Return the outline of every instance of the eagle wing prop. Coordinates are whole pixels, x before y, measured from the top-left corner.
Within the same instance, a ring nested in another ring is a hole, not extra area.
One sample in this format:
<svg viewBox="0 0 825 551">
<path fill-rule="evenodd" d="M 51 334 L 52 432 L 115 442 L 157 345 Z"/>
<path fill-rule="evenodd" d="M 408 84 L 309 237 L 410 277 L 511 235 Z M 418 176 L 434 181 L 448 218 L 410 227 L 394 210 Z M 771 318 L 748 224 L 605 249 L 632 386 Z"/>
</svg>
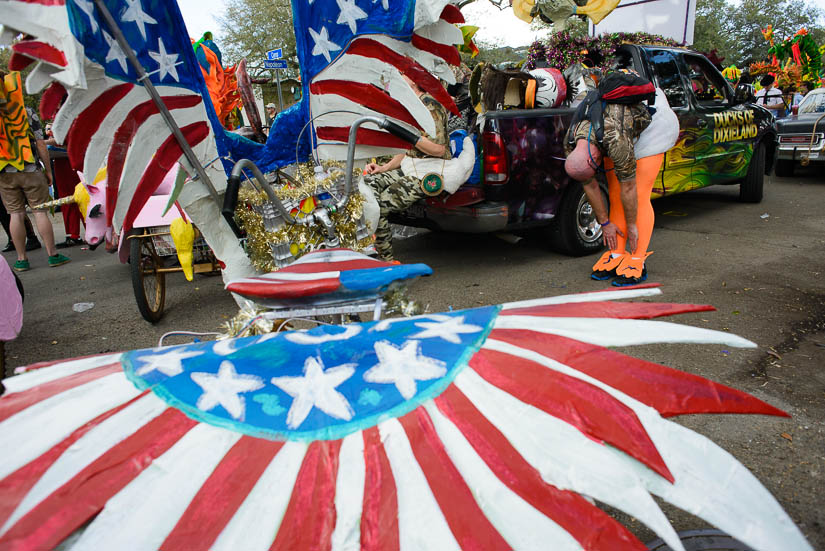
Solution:
<svg viewBox="0 0 825 551">
<path fill-rule="evenodd" d="M 658 288 L 641 288 L 563 296 L 438 314 L 98 356 L 34 366 L 26 373 L 6 380 L 7 393 L 0 399 L 0 430 L 9 445 L 0 468 L 0 547 L 22 549 L 115 549 L 524 549 L 587 550 L 646 549 L 627 528 L 593 504 L 596 499 L 643 521 L 676 551 L 684 548 L 653 496 L 693 513 L 758 550 L 807 550 L 812 549 L 772 496 L 739 462 L 706 438 L 666 419 L 675 415 L 703 413 L 786 414 L 749 395 L 703 378 L 612 351 L 608 347 L 672 342 L 754 347 L 753 343 L 729 334 L 649 319 L 712 309 L 708 306 L 614 301 L 657 294 Z"/>
<path fill-rule="evenodd" d="M 462 43 L 461 31 L 453 24 L 464 21 L 459 9 L 444 0 L 372 2 L 362 8 L 353 0 L 321 0 L 293 3 L 293 17 L 304 92 L 302 101 L 278 117 L 264 146 L 225 131 L 218 120 L 177 3 L 152 0 L 104 0 L 107 9 L 201 163 L 219 193 L 225 185 L 226 173 L 236 159 L 249 158 L 265 171 L 295 162 L 296 143 L 303 133 L 300 161 L 309 155 L 306 127 L 312 117 L 318 117 L 313 127 L 318 136 L 313 145 L 346 142 L 349 125 L 360 115 L 379 114 L 432 133 L 434 124 L 426 108 L 400 76 L 406 74 L 453 112 L 456 106 L 436 77 L 454 81 L 449 65 L 460 63 L 456 44 Z M 13 69 L 38 63 L 26 82 L 30 94 L 46 89 L 41 107 L 45 119 L 55 118 L 53 129 L 57 141 L 67 143 L 72 164 L 90 181 L 101 166 L 108 165 L 107 215 L 117 229 L 130 230 L 135 217 L 170 168 L 179 161 L 191 176 L 195 173 L 144 87 L 136 71 L 93 0 L 0 0 L 0 22 L 6 42 L 20 32 L 28 38 L 14 44 Z M 364 128 L 360 134 L 357 155 L 363 157 L 410 147 L 385 132 Z M 206 197 L 207 189 L 202 186 L 186 186 L 198 197 Z M 344 148 L 325 153 L 326 157 L 343 158 Z"/>
</svg>

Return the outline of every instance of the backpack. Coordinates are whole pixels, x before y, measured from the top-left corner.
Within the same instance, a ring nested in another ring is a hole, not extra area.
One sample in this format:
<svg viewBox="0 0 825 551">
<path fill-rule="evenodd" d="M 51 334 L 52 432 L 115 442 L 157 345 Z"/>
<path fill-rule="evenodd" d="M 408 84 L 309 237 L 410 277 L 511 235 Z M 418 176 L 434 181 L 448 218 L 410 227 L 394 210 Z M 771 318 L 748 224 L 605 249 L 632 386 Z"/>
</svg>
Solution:
<svg viewBox="0 0 825 551">
<path fill-rule="evenodd" d="M 604 129 L 603 116 L 604 108 L 607 103 L 630 105 L 646 101 L 650 107 L 655 103 L 655 88 L 651 81 L 628 69 L 621 69 L 607 74 L 600 80 L 596 89 L 589 92 L 577 109 L 567 133 L 567 141 L 571 146 L 575 146 L 575 128 L 583 119 L 591 122 L 593 135 L 596 143 L 601 143 Z"/>
</svg>

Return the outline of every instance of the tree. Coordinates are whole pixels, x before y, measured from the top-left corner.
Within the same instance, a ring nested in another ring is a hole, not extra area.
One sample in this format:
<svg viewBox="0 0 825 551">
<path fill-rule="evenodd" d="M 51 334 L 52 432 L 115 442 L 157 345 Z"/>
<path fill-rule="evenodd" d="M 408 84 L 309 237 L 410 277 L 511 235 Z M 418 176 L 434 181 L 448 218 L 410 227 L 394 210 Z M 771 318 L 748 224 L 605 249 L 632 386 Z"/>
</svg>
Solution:
<svg viewBox="0 0 825 551">
<path fill-rule="evenodd" d="M 734 9 L 726 0 L 699 0 L 696 5 L 694 39 L 693 48 L 702 52 L 710 52 L 715 49 L 719 57 L 724 58 L 725 65 L 736 64 L 739 60 L 739 53 L 737 49 L 737 42 L 733 35 L 734 31 L 730 23 Z"/>
<path fill-rule="evenodd" d="M 736 39 L 738 59 L 739 63 L 750 63 L 767 59 L 770 46 L 763 36 L 761 31 L 769 25 L 773 26 L 774 40 L 778 42 L 795 34 L 800 28 L 805 27 L 810 31 L 821 31 L 821 26 L 816 23 L 822 19 L 823 11 L 807 4 L 802 0 L 742 0 L 741 4 L 730 13 L 730 22 L 733 35 Z"/>
<path fill-rule="evenodd" d="M 218 46 L 223 50 L 225 64 L 230 64 L 246 57 L 251 77 L 269 77 L 270 73 L 261 67 L 267 51 L 276 48 L 282 48 L 283 56 L 290 68 L 286 75 L 282 73 L 282 78 L 297 75 L 298 66 L 291 5 L 290 0 L 227 0 L 224 15 L 217 17 L 223 38 Z"/>
</svg>

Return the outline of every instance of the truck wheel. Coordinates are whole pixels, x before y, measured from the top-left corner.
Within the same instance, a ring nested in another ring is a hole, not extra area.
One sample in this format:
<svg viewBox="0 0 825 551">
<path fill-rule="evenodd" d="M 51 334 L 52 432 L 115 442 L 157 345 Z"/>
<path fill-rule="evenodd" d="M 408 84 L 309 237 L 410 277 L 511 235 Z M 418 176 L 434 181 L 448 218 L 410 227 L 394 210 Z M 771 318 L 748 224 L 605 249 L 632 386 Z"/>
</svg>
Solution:
<svg viewBox="0 0 825 551">
<path fill-rule="evenodd" d="M 751 547 L 749 547 L 721 531 L 712 529 L 706 529 L 704 530 L 690 530 L 677 533 L 686 551 L 751 551 Z M 672 551 L 672 548 L 664 543 L 660 538 L 647 544 L 648 551 Z"/>
<path fill-rule="evenodd" d="M 775 172 L 776 176 L 781 177 L 792 177 L 794 173 L 795 164 L 793 160 L 781 159 L 776 162 Z"/>
<path fill-rule="evenodd" d="M 765 158 L 766 154 L 764 144 L 758 143 L 755 148 L 746 177 L 740 184 L 740 193 L 739 200 L 743 202 L 756 203 L 762 202 L 763 194 L 763 188 L 765 168 Z"/>
<path fill-rule="evenodd" d="M 550 240 L 552 248 L 564 254 L 572 256 L 584 256 L 601 250 L 603 246 L 601 226 L 597 222 L 595 214 L 585 194 L 581 184 L 577 182 L 571 182 L 568 187 L 560 203 L 555 222 L 550 228 Z M 608 196 L 604 189 L 600 188 L 606 205 L 608 204 Z"/>
</svg>

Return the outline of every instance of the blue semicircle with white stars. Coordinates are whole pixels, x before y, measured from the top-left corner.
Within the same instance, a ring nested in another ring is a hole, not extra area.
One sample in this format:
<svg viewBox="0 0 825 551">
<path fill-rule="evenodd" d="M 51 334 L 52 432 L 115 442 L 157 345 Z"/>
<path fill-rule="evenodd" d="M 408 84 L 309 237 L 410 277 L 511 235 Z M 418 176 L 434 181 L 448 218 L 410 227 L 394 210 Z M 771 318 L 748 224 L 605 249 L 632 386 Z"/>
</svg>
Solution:
<svg viewBox="0 0 825 551">
<path fill-rule="evenodd" d="M 293 331 L 221 341 L 134 351 L 124 354 L 123 364 L 127 375 L 139 389 L 150 389 L 169 404 L 197 420 L 253 436 L 279 440 L 301 440 L 336 439 L 375 425 L 384 419 L 401 416 L 441 393 L 454 379 L 484 342 L 499 311 L 499 306 L 340 326 L 320 326 L 307 331 Z"/>
</svg>

